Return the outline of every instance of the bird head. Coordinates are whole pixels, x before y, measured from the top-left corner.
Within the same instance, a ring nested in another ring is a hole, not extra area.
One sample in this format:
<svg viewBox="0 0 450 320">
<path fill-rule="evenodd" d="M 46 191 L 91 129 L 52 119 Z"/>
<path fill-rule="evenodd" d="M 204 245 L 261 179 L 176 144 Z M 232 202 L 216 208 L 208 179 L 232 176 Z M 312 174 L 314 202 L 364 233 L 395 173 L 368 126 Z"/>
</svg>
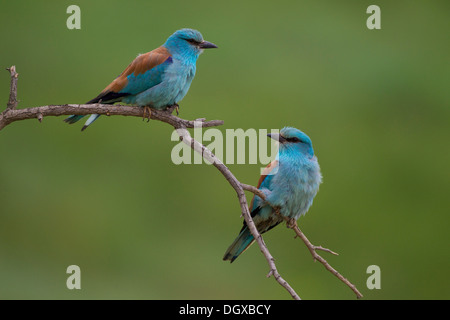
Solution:
<svg viewBox="0 0 450 320">
<path fill-rule="evenodd" d="M 164 45 L 171 53 L 188 54 L 192 54 L 196 56 L 200 55 L 204 49 L 215 48 L 219 48 L 214 44 L 204 40 L 202 35 L 199 31 L 192 29 L 185 28 L 177 31 L 169 37 Z"/>
<path fill-rule="evenodd" d="M 296 128 L 290 127 L 284 127 L 279 134 L 277 133 L 268 134 L 268 136 L 277 141 L 279 141 L 280 147 L 280 152 L 287 150 L 295 150 L 300 152 L 306 155 L 314 156 L 314 152 L 311 139 L 304 133 Z"/>
</svg>

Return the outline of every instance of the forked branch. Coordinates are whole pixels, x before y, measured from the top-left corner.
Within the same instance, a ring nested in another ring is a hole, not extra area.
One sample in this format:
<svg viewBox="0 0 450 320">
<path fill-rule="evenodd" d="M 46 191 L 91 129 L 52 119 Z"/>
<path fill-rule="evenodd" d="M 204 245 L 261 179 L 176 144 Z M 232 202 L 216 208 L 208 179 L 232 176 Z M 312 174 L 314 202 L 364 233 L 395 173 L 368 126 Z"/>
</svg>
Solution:
<svg viewBox="0 0 450 320">
<path fill-rule="evenodd" d="M 236 192 L 240 204 L 242 215 L 266 260 L 269 266 L 268 277 L 273 276 L 280 285 L 288 291 L 292 298 L 300 300 L 299 296 L 291 286 L 281 276 L 278 271 L 273 258 L 255 225 L 250 214 L 244 190 L 250 191 L 265 200 L 265 194 L 253 186 L 240 183 L 226 165 L 207 148 L 192 137 L 187 129 L 197 127 L 211 127 L 223 125 L 223 120 L 206 121 L 202 118 L 193 121 L 182 119 L 171 114 L 175 108 L 171 107 L 166 110 L 151 110 L 150 119 L 162 121 L 174 127 L 183 142 L 189 146 L 217 168 Z M 51 105 L 18 109 L 17 88 L 18 75 L 14 66 L 7 69 L 11 76 L 10 94 L 6 110 L 0 114 L 0 130 L 13 122 L 28 119 L 38 119 L 41 123 L 43 118 L 49 116 L 98 114 L 105 115 L 115 115 L 145 117 L 144 108 L 134 106 L 94 104 L 77 104 Z M 300 230 L 296 222 L 286 219 L 287 225 L 294 230 L 307 246 L 314 259 L 322 263 L 325 267 L 353 290 L 358 298 L 362 297 L 356 287 L 329 265 L 316 251 L 320 250 L 335 254 L 337 254 L 328 249 L 313 245 Z"/>
</svg>

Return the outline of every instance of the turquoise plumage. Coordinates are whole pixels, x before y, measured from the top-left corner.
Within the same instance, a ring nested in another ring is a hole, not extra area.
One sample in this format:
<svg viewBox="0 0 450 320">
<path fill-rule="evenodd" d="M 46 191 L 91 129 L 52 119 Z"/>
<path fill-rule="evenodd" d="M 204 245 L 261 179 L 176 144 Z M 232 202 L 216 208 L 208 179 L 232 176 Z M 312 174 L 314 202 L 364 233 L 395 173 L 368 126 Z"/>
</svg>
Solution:
<svg viewBox="0 0 450 320">
<path fill-rule="evenodd" d="M 268 231 L 283 221 L 285 217 L 296 220 L 307 212 L 310 207 L 322 181 L 319 165 L 313 149 L 311 139 L 304 133 L 297 129 L 290 127 L 285 127 L 277 134 L 268 134 L 272 138 L 279 141 L 279 152 L 276 159 L 266 169 L 260 179 L 257 187 L 266 195 L 266 201 L 255 195 L 249 208 L 254 222 L 260 234 Z M 255 241 L 245 222 L 238 236 L 226 251 L 223 260 L 233 261 Z M 275 213 L 273 207 L 279 207 L 281 216 Z"/>
<path fill-rule="evenodd" d="M 133 105 L 162 109 L 174 105 L 178 106 L 178 102 L 182 100 L 187 93 L 196 72 L 196 61 L 205 48 L 218 48 L 215 44 L 205 41 L 199 31 L 191 29 L 181 29 L 172 34 L 162 46 L 150 52 L 140 55 L 110 84 L 95 98 L 87 102 L 87 104 L 99 103 L 106 104 L 112 104 L 116 102 L 122 102 Z M 63 121 L 73 124 L 85 116 L 82 115 L 72 115 Z M 100 116 L 94 113 L 87 121 L 81 130 L 84 130 Z"/>
</svg>

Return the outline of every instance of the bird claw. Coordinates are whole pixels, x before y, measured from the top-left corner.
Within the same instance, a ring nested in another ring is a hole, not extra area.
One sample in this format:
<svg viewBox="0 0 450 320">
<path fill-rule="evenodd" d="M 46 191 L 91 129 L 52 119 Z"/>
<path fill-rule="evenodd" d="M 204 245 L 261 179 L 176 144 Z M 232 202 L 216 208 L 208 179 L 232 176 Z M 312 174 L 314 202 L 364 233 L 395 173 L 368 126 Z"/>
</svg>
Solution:
<svg viewBox="0 0 450 320">
<path fill-rule="evenodd" d="M 288 220 L 287 218 L 286 225 L 288 228 L 293 229 L 296 225 L 296 220 L 293 218 L 289 218 Z"/>
<path fill-rule="evenodd" d="M 172 114 L 175 109 L 177 116 L 179 115 L 179 105 L 176 103 L 174 103 L 174 104 L 166 106 L 166 108 L 164 110 L 170 114 Z"/>
<path fill-rule="evenodd" d="M 151 108 L 147 106 L 144 106 L 143 118 L 143 122 L 146 118 L 147 120 L 147 122 L 149 122 L 151 118 Z M 146 116 L 146 113 L 148 113 L 148 116 Z"/>
</svg>

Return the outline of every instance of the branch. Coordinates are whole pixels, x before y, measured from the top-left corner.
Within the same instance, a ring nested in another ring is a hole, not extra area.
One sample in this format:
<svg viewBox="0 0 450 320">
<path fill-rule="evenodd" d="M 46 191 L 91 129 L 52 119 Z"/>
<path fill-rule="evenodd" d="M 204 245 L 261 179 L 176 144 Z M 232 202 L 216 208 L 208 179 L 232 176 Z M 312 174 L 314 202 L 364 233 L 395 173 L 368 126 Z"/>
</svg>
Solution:
<svg viewBox="0 0 450 320">
<path fill-rule="evenodd" d="M 320 250 L 328 252 L 335 255 L 339 255 L 338 254 L 328 249 L 318 246 L 313 245 L 303 233 L 299 228 L 295 220 L 289 224 L 287 221 L 287 226 L 295 231 L 296 235 L 301 238 L 309 250 L 313 257 L 314 261 L 318 260 L 324 267 L 338 278 L 350 288 L 356 295 L 358 299 L 362 298 L 363 296 L 353 284 L 339 273 L 339 272 L 329 265 L 327 261 L 318 254 L 317 254 L 316 250 Z"/>
<path fill-rule="evenodd" d="M 152 109 L 150 118 L 167 123 L 174 127 L 179 135 L 181 140 L 197 152 L 201 154 L 203 158 L 212 163 L 222 174 L 234 189 L 237 194 L 241 208 L 242 213 L 251 233 L 255 239 L 267 261 L 270 269 L 267 277 L 274 276 L 277 282 L 287 290 L 294 299 L 300 300 L 300 298 L 291 286 L 282 278 L 277 269 L 274 260 L 257 229 L 251 217 L 243 188 L 241 184 L 227 167 L 206 147 L 191 137 L 187 128 L 202 127 L 209 127 L 218 126 L 223 124 L 223 120 L 204 121 L 204 119 L 199 119 L 192 121 L 182 119 L 171 114 L 175 108 L 172 107 L 165 111 L 156 110 Z M 52 105 L 28 108 L 16 110 L 17 102 L 17 74 L 14 66 L 9 68 L 11 75 L 10 101 L 6 110 L 0 114 L 0 130 L 6 126 L 16 121 L 31 119 L 37 119 L 41 122 L 44 116 L 77 115 L 99 114 L 106 115 L 115 115 L 145 117 L 144 108 L 132 106 L 119 105 L 89 104 L 78 104 Z"/>
<path fill-rule="evenodd" d="M 21 109 L 13 109 L 7 108 L 4 112 L 0 114 L 0 130 L 15 121 L 30 119 L 37 119 L 42 121 L 43 117 L 50 116 L 73 115 L 71 114 L 80 115 L 99 114 L 108 116 L 115 115 L 145 117 L 143 108 L 135 106 L 98 104 L 66 104 L 64 105 L 51 105 Z M 174 108 L 170 108 L 167 110 L 157 110 L 152 109 L 150 117 L 152 119 L 161 121 L 169 124 L 175 127 L 183 126 L 187 128 L 194 128 L 194 121 L 185 120 L 171 114 Z M 218 126 L 223 124 L 223 120 L 211 120 L 213 121 L 202 122 L 202 127 L 209 127 Z"/>
<path fill-rule="evenodd" d="M 200 143 L 192 138 L 186 128 L 176 128 L 181 140 L 197 152 L 204 158 L 215 166 L 222 174 L 235 190 L 237 194 L 241 208 L 242 215 L 244 218 L 251 233 L 259 246 L 269 265 L 270 270 L 267 277 L 269 277 L 273 275 L 277 282 L 287 290 L 295 300 L 300 300 L 300 298 L 293 288 L 282 278 L 277 269 L 274 260 L 256 227 L 250 214 L 248 204 L 245 195 L 243 186 L 232 173 L 210 150 Z"/>
<path fill-rule="evenodd" d="M 53 105 L 26 108 L 24 109 L 16 109 L 18 103 L 17 96 L 17 85 L 18 75 L 14 66 L 6 69 L 10 72 L 11 78 L 10 95 L 6 110 L 0 114 L 0 130 L 13 122 L 28 119 L 38 119 L 41 123 L 44 116 L 79 115 L 99 114 L 108 116 L 115 115 L 143 117 L 147 117 L 143 108 L 135 106 L 100 104 L 75 104 Z M 172 106 L 165 110 L 160 110 L 152 109 L 150 117 L 152 119 L 161 121 L 169 124 L 176 128 L 183 126 L 187 128 L 194 128 L 194 121 L 185 120 L 171 114 L 175 108 Z M 201 127 L 210 127 L 223 125 L 223 120 L 213 120 L 201 123 Z"/>
<path fill-rule="evenodd" d="M 8 110 L 12 110 L 16 108 L 18 104 L 17 95 L 17 87 L 18 73 L 16 73 L 15 66 L 11 66 L 11 67 L 6 69 L 10 72 L 11 78 L 10 91 L 9 100 L 7 104 L 7 108 Z"/>
<path fill-rule="evenodd" d="M 329 263 L 316 252 L 318 250 L 324 251 L 330 253 L 334 255 L 339 255 L 329 249 L 318 246 L 313 245 L 298 227 L 297 222 L 293 219 L 282 216 L 286 223 L 287 227 L 294 230 L 296 234 L 296 236 L 300 237 L 307 247 L 313 257 L 314 261 L 318 261 L 323 264 L 326 269 L 332 273 L 348 286 L 356 295 L 358 299 L 364 297 L 357 289 L 355 285 L 354 285 L 328 264 Z M 249 185 L 245 184 L 241 184 L 242 188 L 253 193 L 258 196 L 263 200 L 266 201 L 266 197 L 264 193 L 256 187 Z M 280 215 L 279 208 L 274 207 L 276 213 Z"/>
</svg>

